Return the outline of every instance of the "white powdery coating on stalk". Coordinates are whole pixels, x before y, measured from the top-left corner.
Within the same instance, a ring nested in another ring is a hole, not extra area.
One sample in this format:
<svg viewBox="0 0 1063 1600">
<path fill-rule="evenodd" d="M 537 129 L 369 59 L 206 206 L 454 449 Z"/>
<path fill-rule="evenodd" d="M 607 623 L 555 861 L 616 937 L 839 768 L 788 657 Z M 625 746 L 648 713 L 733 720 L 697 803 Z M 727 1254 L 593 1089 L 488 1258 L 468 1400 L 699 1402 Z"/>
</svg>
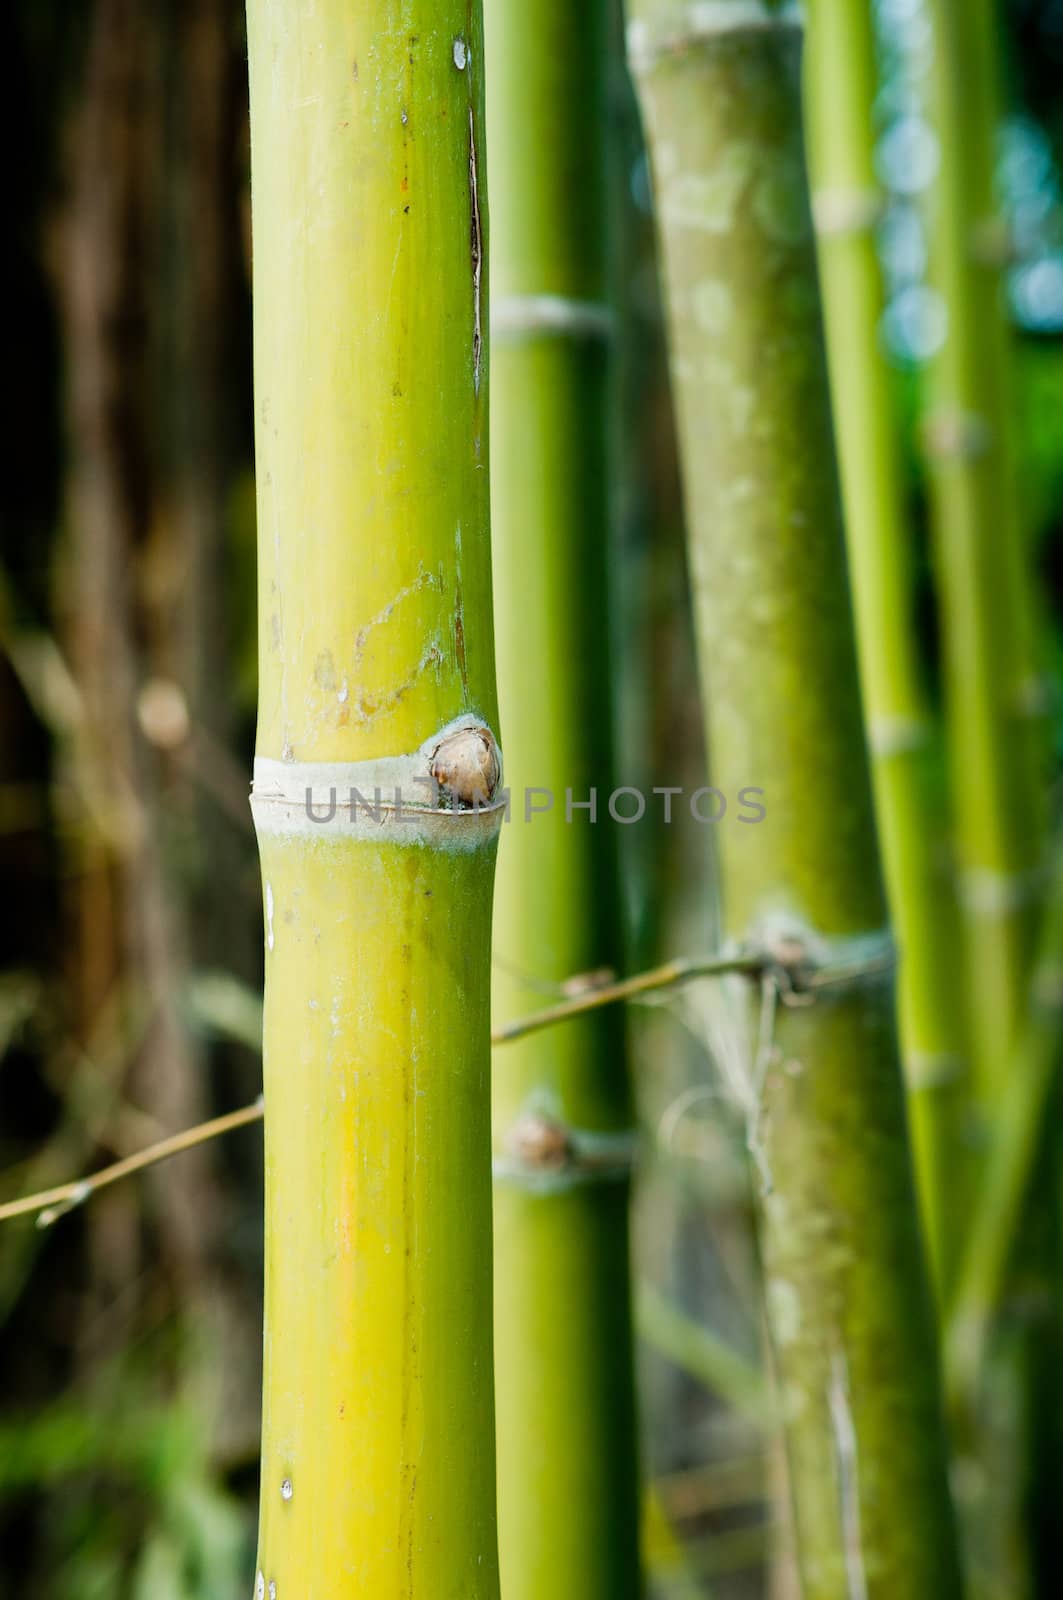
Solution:
<svg viewBox="0 0 1063 1600">
<path fill-rule="evenodd" d="M 320 763 L 255 758 L 251 806 L 257 832 L 334 839 L 344 837 L 406 845 L 422 845 L 465 852 L 490 842 L 496 836 L 509 804 L 502 792 L 502 751 L 483 718 L 466 713 L 441 728 L 412 753 L 348 763 Z M 464 734 L 480 734 L 485 740 L 487 762 L 492 763 L 485 802 L 447 808 L 440 805 L 439 761 L 445 746 L 462 751 Z"/>
</svg>

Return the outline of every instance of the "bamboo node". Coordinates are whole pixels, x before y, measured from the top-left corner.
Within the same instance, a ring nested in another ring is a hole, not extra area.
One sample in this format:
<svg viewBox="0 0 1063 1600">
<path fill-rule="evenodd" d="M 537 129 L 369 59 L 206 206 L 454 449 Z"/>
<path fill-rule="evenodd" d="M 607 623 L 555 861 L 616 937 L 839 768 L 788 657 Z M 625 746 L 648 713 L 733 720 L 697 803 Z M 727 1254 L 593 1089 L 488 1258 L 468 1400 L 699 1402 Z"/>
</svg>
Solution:
<svg viewBox="0 0 1063 1600">
<path fill-rule="evenodd" d="M 493 1162 L 494 1178 L 514 1182 L 535 1190 L 552 1190 L 587 1182 L 626 1179 L 633 1169 L 637 1150 L 637 1135 L 630 1131 L 604 1133 L 572 1128 L 553 1116 L 530 1108 L 519 1115 L 506 1136 L 504 1153 Z"/>
<path fill-rule="evenodd" d="M 508 794 L 501 789 L 504 759 L 496 737 L 480 716 L 467 712 L 434 733 L 414 752 L 353 762 L 288 764 L 258 755 L 255 760 L 251 807 L 258 832 L 322 835 L 328 830 L 366 837 L 417 840 L 464 851 L 494 838 L 508 809 Z"/>
<path fill-rule="evenodd" d="M 829 937 L 793 923 L 764 931 L 747 949 L 761 960 L 760 981 L 771 983 L 782 1003 L 791 1006 L 813 1004 L 822 990 L 855 986 L 891 977 L 897 965 L 897 953 L 890 928 L 886 928 L 850 935 Z"/>
<path fill-rule="evenodd" d="M 954 1053 L 913 1051 L 905 1054 L 904 1061 L 906 1082 L 910 1092 L 917 1093 L 929 1092 L 950 1086 L 964 1079 L 967 1073 L 967 1063 L 962 1056 Z"/>
<path fill-rule="evenodd" d="M 929 459 L 940 461 L 966 461 L 979 459 L 987 454 L 993 442 L 993 433 L 988 421 L 979 414 L 958 408 L 944 408 L 929 415 L 925 420 L 922 431 L 924 452 Z"/>
<path fill-rule="evenodd" d="M 816 234 L 823 238 L 869 232 L 879 223 L 886 208 L 884 197 L 879 191 L 872 189 L 838 188 L 825 188 L 815 191 L 812 197 L 812 211 Z"/>
<path fill-rule="evenodd" d="M 608 343 L 612 339 L 615 328 L 615 319 L 611 308 L 606 305 L 552 294 L 527 294 L 498 297 L 492 301 L 490 315 L 492 337 L 517 340 L 542 335 Z"/>
<path fill-rule="evenodd" d="M 1055 697 L 1053 684 L 1050 678 L 1032 673 L 1017 684 L 1012 698 L 1016 716 L 1033 719 L 1048 716 L 1052 711 Z"/>
<path fill-rule="evenodd" d="M 992 917 L 1013 914 L 1038 899 L 1044 889 L 1044 870 L 1040 867 L 1008 872 L 973 867 L 965 869 L 958 874 L 958 895 L 961 905 L 970 914 Z"/>
<path fill-rule="evenodd" d="M 868 745 L 873 755 L 882 759 L 909 753 L 929 746 L 933 739 L 933 726 L 926 718 L 918 716 L 887 716 L 870 717 L 867 728 Z"/>
<path fill-rule="evenodd" d="M 567 1132 L 561 1124 L 546 1116 L 536 1113 L 527 1113 L 518 1119 L 511 1130 L 507 1142 L 507 1151 L 525 1165 L 556 1170 L 566 1165 L 572 1157 L 573 1151 Z"/>
<path fill-rule="evenodd" d="M 1031 986 L 1031 996 L 1034 1006 L 1047 1013 L 1053 1013 L 1063 1008 L 1063 964 L 1046 961 L 1035 969 Z"/>
</svg>

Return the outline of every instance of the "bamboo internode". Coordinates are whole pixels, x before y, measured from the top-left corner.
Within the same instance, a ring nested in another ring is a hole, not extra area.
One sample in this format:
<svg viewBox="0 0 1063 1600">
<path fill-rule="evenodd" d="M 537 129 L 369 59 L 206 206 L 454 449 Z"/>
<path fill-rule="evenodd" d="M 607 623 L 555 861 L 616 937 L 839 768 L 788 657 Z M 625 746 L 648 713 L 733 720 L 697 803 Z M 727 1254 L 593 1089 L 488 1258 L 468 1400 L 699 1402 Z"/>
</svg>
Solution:
<svg viewBox="0 0 1063 1600">
<path fill-rule="evenodd" d="M 654 175 L 682 460 L 701 675 L 714 782 L 757 781 L 772 800 L 759 828 L 718 836 L 725 927 L 737 941 L 804 945 L 871 937 L 885 922 L 859 696 L 800 110 L 800 34 L 787 7 L 728 31 L 703 28 L 701 6 L 642 0 L 633 7 L 638 81 Z M 807 1600 L 850 1600 L 857 1594 L 936 1600 L 959 1594 L 961 1583 L 947 1479 L 937 1355 L 913 1189 L 889 976 L 819 992 L 808 1005 L 735 1007 L 750 1078 L 750 1148 L 758 1172 L 766 1297 L 788 1453 L 802 1588 Z"/>
<path fill-rule="evenodd" d="M 529 828 L 518 823 L 503 833 L 495 911 L 495 1011 L 519 1019 L 542 1004 L 537 987 L 619 960 L 619 913 L 614 837 L 627 793 L 611 790 L 606 542 L 608 505 L 607 384 L 612 318 L 606 304 L 604 201 L 608 6 L 601 0 L 496 0 L 487 8 L 488 124 L 493 222 L 492 502 L 500 697 L 513 794 L 533 783 L 556 800 Z M 622 1015 L 590 1007 L 552 1032 L 526 1033 L 498 1056 L 494 1074 L 496 1337 L 501 1571 L 507 1600 L 634 1600 L 640 1593 L 638 1489 L 627 1208 L 635 1144 Z M 573 826 L 577 803 L 595 826 Z"/>
</svg>

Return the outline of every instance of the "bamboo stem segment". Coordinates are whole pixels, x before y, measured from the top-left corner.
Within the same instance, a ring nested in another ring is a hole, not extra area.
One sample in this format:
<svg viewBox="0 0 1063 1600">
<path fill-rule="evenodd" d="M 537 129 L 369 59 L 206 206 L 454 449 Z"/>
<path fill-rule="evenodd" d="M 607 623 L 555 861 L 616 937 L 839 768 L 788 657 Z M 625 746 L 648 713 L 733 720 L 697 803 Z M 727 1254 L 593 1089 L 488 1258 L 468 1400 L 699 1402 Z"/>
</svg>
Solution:
<svg viewBox="0 0 1063 1600">
<path fill-rule="evenodd" d="M 962 7 L 932 0 L 928 9 L 934 32 L 929 111 L 940 149 L 938 175 L 929 195 L 929 276 L 947 312 L 946 335 L 931 369 L 931 408 L 924 427 L 940 605 L 960 902 L 965 930 L 970 1028 L 977 1094 L 986 1113 L 998 1103 L 1023 1011 L 1036 934 L 1044 828 L 1037 783 L 1032 595 L 1024 560 L 1010 432 L 1010 371 L 1000 255 L 983 249 L 995 218 L 993 142 L 1000 112 L 995 73 L 995 18 L 992 0 L 972 0 Z"/>
<path fill-rule="evenodd" d="M 719 844 L 726 927 L 735 943 L 804 945 L 829 967 L 838 948 L 880 944 L 885 917 L 860 708 L 800 112 L 800 34 L 790 8 L 640 0 L 632 7 L 633 55 L 653 165 L 667 297 L 701 669 L 716 784 L 762 786 L 768 815 L 756 828 L 721 831 Z M 934 1600 L 959 1595 L 961 1583 L 946 1473 L 937 1354 L 912 1184 L 890 974 L 883 970 L 797 1006 L 735 1005 L 751 1080 L 766 1292 L 787 1444 L 805 1600 L 851 1600 L 854 1595 Z"/>
<path fill-rule="evenodd" d="M 477 4 L 249 0 L 248 25 L 251 82 L 261 686 L 254 809 L 262 865 L 266 932 L 265 1008 L 266 1288 L 262 1477 L 257 1595 L 303 1600 L 498 1600 L 492 1387 L 489 1093 L 489 949 L 498 783 L 488 527 L 483 52 Z M 302 798 L 321 784 L 373 798 L 375 775 L 390 803 L 375 820 L 352 798 L 329 815 Z"/>
<path fill-rule="evenodd" d="M 928 280 L 941 299 L 946 333 L 930 370 L 930 409 L 923 426 L 937 573 L 959 893 L 967 970 L 968 1022 L 982 1140 L 1021 1146 L 1053 1056 L 1044 1052 L 1044 1030 L 1027 1024 L 1031 976 L 1043 916 L 1045 812 L 1038 778 L 1044 735 L 1036 660 L 1032 571 L 1022 525 L 1012 429 L 1012 368 L 995 179 L 995 141 L 1001 115 L 995 0 L 929 0 L 932 46 L 927 112 L 940 150 L 936 179 L 928 192 Z M 1050 1145 L 1041 1146 L 1041 1180 L 1028 1186 L 1020 1250 L 1004 1264 L 986 1257 L 981 1208 L 966 1249 L 958 1291 L 961 1340 L 952 1339 L 953 1370 L 967 1368 L 956 1388 L 962 1400 L 980 1402 L 960 1421 L 983 1472 L 972 1476 L 967 1523 L 979 1564 L 1000 1591 L 1019 1597 L 1056 1583 L 1054 1508 L 1038 1486 L 1058 1481 L 1060 1466 L 1058 1379 L 1061 1335 L 1051 1305 L 1058 1273 L 1058 1199 L 1051 1176 Z M 1015 1313 L 987 1330 L 982 1289 L 1007 1267 L 1026 1290 L 1015 1298 Z M 977 1199 L 1007 1209 L 1016 1198 L 995 1150 L 978 1167 Z M 973 1348 L 986 1356 L 976 1387 L 968 1356 Z M 1010 1450 L 1019 1467 L 1009 1474 L 990 1468 Z"/>
<path fill-rule="evenodd" d="M 603 0 L 584 0 L 576 9 L 562 0 L 496 0 L 486 11 L 493 240 L 492 495 L 500 697 L 506 729 L 508 778 L 515 788 L 542 784 L 573 802 L 503 836 L 496 903 L 494 1010 L 522 1023 L 545 985 L 618 961 L 619 907 L 610 827 L 593 824 L 586 804 L 610 779 L 610 678 L 606 616 L 608 310 L 604 258 L 604 147 L 608 9 Z M 494 1069 L 496 1289 L 500 1560 L 507 1600 L 633 1600 L 640 1593 L 639 1512 L 627 1214 L 634 1143 L 622 1014 L 596 1009 L 586 1014 L 511 1042 Z"/>
<path fill-rule="evenodd" d="M 811 0 L 805 97 L 834 414 L 842 481 L 864 703 L 887 885 L 901 953 L 899 993 L 902 1044 L 923 1215 L 939 1293 L 948 1292 L 962 1234 L 965 1115 L 970 1089 L 957 959 L 959 923 L 941 845 L 946 823 L 938 779 L 938 737 L 924 685 L 915 627 L 912 535 L 906 513 L 890 381 L 879 337 L 884 295 L 873 230 L 882 208 L 874 170 L 872 112 L 876 84 L 871 9 L 863 0 Z"/>
</svg>

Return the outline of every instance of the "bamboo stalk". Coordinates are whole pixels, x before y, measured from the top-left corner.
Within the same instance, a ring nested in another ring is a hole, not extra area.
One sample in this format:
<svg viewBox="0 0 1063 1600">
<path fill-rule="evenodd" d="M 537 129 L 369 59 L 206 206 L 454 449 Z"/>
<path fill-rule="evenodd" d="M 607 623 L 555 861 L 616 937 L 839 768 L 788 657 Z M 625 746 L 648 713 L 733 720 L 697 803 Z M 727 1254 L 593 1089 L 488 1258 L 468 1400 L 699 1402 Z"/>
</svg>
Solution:
<svg viewBox="0 0 1063 1600">
<path fill-rule="evenodd" d="M 606 427 L 608 334 L 604 249 L 604 80 L 608 57 L 605 0 L 572 7 L 561 0 L 499 0 L 486 11 L 493 237 L 492 500 L 500 696 L 507 735 L 507 775 L 515 793 L 545 787 L 555 796 L 553 810 L 529 827 L 519 816 L 504 835 L 495 905 L 495 1010 L 520 1021 L 548 984 L 619 961 L 619 918 L 612 824 L 566 805 L 610 794 L 610 670 L 606 624 Z M 495 1316 L 501 1574 L 507 1600 L 622 1600 L 639 1595 L 639 1502 L 630 1298 L 628 1204 L 634 1138 L 622 1015 L 613 1009 L 513 1043 L 494 1071 L 496 1278 Z"/>
<path fill-rule="evenodd" d="M 946 1348 L 948 1383 L 955 1407 L 962 1413 L 972 1411 L 989 1333 L 1001 1310 L 1008 1269 L 1014 1261 L 1046 1141 L 1054 1137 L 1052 1110 L 1063 1049 L 1063 860 L 1057 843 L 1051 884 L 1031 976 L 1026 1013 L 1009 1074 L 1011 1087 L 1003 1099 L 979 1185 L 978 1200 L 970 1224 L 950 1318 Z"/>
<path fill-rule="evenodd" d="M 715 782 L 726 794 L 750 783 L 763 787 L 767 816 L 759 825 L 718 831 L 726 926 L 732 940 L 802 947 L 825 969 L 883 949 L 888 938 L 863 737 L 800 118 L 800 35 L 791 10 L 734 0 L 709 7 L 666 0 L 636 0 L 628 33 L 654 169 L 668 307 L 700 657 Z M 763 984 L 762 1006 L 735 1008 L 749 1063 L 750 1136 L 764 1188 L 760 1214 L 767 1301 L 787 1443 L 805 1600 L 955 1596 L 962 1588 L 945 1466 L 937 1355 L 912 1184 L 890 980 L 879 970 L 817 995 L 812 1003 L 775 1006 L 771 982 Z"/>
<path fill-rule="evenodd" d="M 1007 247 L 995 204 L 993 145 L 1000 117 L 995 73 L 995 20 L 992 0 L 957 6 L 946 0 L 929 0 L 934 34 L 929 107 L 941 151 L 937 180 L 930 192 L 929 276 L 947 311 L 947 334 L 931 370 L 930 410 L 924 425 L 936 553 L 960 898 L 965 931 L 972 1054 L 982 1109 L 990 1109 L 1004 1088 L 1004 1075 L 1024 1007 L 1036 930 L 1043 829 L 1031 715 L 1037 708 L 1029 576 L 1025 564 L 1009 431 L 1010 381 L 1002 276 Z"/>
<path fill-rule="evenodd" d="M 901 1037 L 923 1216 L 939 1293 L 946 1294 L 952 1278 L 964 1219 L 965 1107 L 970 1093 L 956 947 L 960 928 L 949 878 L 943 864 L 937 733 L 924 682 L 915 627 L 912 536 L 905 507 L 896 418 L 879 333 L 884 297 L 874 232 L 882 204 L 874 168 L 872 114 L 876 82 L 871 12 L 864 0 L 814 0 L 810 6 L 805 101 L 834 415 L 845 510 L 863 699 L 889 900 L 902 956 L 899 978 Z"/>
<path fill-rule="evenodd" d="M 261 687 L 253 808 L 260 845 L 266 920 L 265 1054 L 266 1306 L 261 1507 L 256 1596 L 385 1600 L 497 1599 L 491 1315 L 489 1128 L 489 930 L 498 808 L 487 491 L 486 307 L 481 28 L 477 4 L 249 0 L 251 82 Z"/>
<path fill-rule="evenodd" d="M 995 196 L 995 141 L 1000 119 L 995 0 L 974 0 L 965 6 L 930 0 L 933 45 L 927 111 L 937 137 L 940 166 L 927 200 L 930 241 L 928 275 L 947 313 L 946 336 L 930 373 L 930 409 L 924 424 L 937 571 L 958 875 L 968 974 L 968 1016 L 977 1099 L 985 1139 L 1012 1141 L 1038 1091 L 1037 1083 L 1015 1080 L 1014 1069 L 1037 1078 L 1045 1069 L 1036 1043 L 1025 1049 L 1023 1033 L 1042 910 L 1045 819 L 1038 781 L 1039 713 L 1043 708 L 1036 672 L 1032 588 L 1021 521 L 1011 426 L 1013 394 L 1003 270 L 1009 246 Z M 972 1496 L 967 1523 L 981 1564 L 1001 1591 L 1017 1597 L 1055 1586 L 1055 1512 L 1045 1505 L 1043 1485 L 1058 1481 L 1060 1457 L 1057 1396 L 1061 1336 L 1051 1304 L 1058 1270 L 1058 1229 L 1051 1181 L 1030 1186 L 1021 1251 L 1006 1263 L 1021 1288 L 1009 1323 L 952 1344 L 953 1370 L 967 1368 L 954 1393 L 979 1405 L 959 1419 L 982 1466 L 981 1490 Z M 973 1238 L 960 1281 L 961 1329 L 978 1328 L 982 1275 L 995 1273 Z M 978 1185 L 994 1205 L 1009 1203 L 992 1150 Z M 987 1355 L 976 1386 L 963 1348 Z M 992 1470 L 1010 1456 L 1012 1471 Z"/>
</svg>

